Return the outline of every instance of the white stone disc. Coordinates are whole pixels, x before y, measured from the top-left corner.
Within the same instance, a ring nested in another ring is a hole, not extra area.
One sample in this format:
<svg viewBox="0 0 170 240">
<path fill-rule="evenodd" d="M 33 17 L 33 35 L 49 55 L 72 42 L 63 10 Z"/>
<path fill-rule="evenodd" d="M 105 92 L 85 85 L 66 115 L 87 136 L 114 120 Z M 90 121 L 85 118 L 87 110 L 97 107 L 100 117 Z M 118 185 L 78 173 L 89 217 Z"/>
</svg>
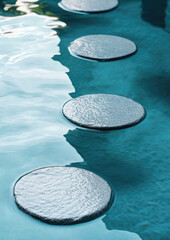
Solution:
<svg viewBox="0 0 170 240">
<path fill-rule="evenodd" d="M 118 0 L 103 0 L 105 1 L 97 0 L 62 0 L 58 5 L 65 10 L 73 12 L 84 13 L 99 13 L 109 11 L 117 7 L 118 5 Z"/>
<path fill-rule="evenodd" d="M 138 103 L 129 98 L 124 97 L 110 94 L 94 94 L 90 95 L 84 95 L 74 99 L 72 99 L 65 103 L 63 107 L 63 113 L 66 118 L 77 125 L 82 127 L 101 130 L 118 129 L 130 127 L 135 125 L 142 121 L 145 117 L 145 111 L 143 107 Z"/>
<path fill-rule="evenodd" d="M 100 61 L 108 61 L 121 59 L 129 56 L 133 54 L 137 51 L 137 48 L 135 44 L 131 41 L 127 39 L 121 37 L 109 35 L 103 35 L 97 34 L 99 35 L 89 35 L 81 37 L 73 41 L 69 47 L 69 50 L 72 55 L 83 58 Z"/>
<path fill-rule="evenodd" d="M 113 200 L 111 188 L 105 180 L 91 172 L 83 169 L 71 167 L 46 167 L 48 168 L 37 169 L 21 177 L 16 183 L 14 187 L 14 195 L 16 204 L 21 210 L 42 221 L 52 224 L 61 225 L 72 224 L 89 221 L 103 214 L 110 206 Z"/>
</svg>

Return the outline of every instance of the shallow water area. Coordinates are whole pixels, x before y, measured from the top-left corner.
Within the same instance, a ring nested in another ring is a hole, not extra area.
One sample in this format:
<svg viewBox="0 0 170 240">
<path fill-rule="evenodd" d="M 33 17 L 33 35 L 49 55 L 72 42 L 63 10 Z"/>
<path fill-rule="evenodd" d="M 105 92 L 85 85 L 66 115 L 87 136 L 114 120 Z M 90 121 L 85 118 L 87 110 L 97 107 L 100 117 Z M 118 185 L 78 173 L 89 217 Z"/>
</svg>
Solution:
<svg viewBox="0 0 170 240">
<path fill-rule="evenodd" d="M 169 206 L 168 202 L 169 194 L 169 162 L 168 141 L 169 121 L 168 117 L 169 105 L 170 76 L 169 69 L 170 16 L 170 4 L 167 0 L 157 1 L 135 0 L 131 1 L 121 0 L 119 8 L 107 13 L 95 15 L 82 15 L 66 12 L 58 7 L 58 1 L 50 0 L 35 1 L 31 0 L 9 0 L 0 2 L 0 57 L 1 61 L 0 72 L 0 104 L 1 108 L 0 131 L 1 135 L 0 144 L 0 179 L 1 183 L 0 194 L 0 240 L 60 239 L 85 240 L 91 239 L 96 240 L 140 240 L 168 240 L 170 235 L 169 228 Z M 116 199 L 110 210 L 103 216 L 90 222 L 66 227 L 49 225 L 36 220 L 19 210 L 14 202 L 13 193 L 13 186 L 16 180 L 25 173 L 41 167 L 52 166 L 66 166 L 80 167 L 92 171 L 107 180 L 116 193 Z M 140 124 L 132 128 L 121 130 L 101 132 L 81 129 L 67 121 L 62 114 L 62 105 L 71 98 L 86 94 L 96 94 L 98 93 L 110 93 L 131 98 L 145 106 L 147 113 L 147 118 Z M 70 55 L 68 47 L 73 40 L 88 34 L 111 34 L 133 40 L 138 47 L 138 51 L 135 55 L 120 61 L 103 63 L 84 60 L 76 58 Z"/>
</svg>

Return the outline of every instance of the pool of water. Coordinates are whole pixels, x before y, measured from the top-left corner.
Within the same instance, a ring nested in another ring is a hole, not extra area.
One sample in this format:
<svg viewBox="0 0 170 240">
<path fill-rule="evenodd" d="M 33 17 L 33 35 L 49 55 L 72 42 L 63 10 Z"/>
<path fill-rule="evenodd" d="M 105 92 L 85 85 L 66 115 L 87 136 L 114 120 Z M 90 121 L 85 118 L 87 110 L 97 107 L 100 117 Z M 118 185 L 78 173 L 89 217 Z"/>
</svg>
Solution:
<svg viewBox="0 0 170 240">
<path fill-rule="evenodd" d="M 107 13 L 91 15 L 83 15 L 67 12 L 59 8 L 56 0 L 44 0 L 40 1 L 32 0 L 2 0 L 0 4 L 0 57 L 1 61 L 0 70 L 0 131 L 1 135 L 0 142 L 0 240 L 23 240 L 38 239 L 63 240 L 67 239 L 76 240 L 133 240 L 139 240 L 139 236 L 144 240 L 170 240 L 169 221 L 169 202 L 170 197 L 168 136 L 170 136 L 169 116 L 170 64 L 169 52 L 170 46 L 170 2 L 163 0 L 141 0 L 120 0 L 120 6 L 115 10 Z M 116 199 L 110 210 L 103 216 L 90 222 L 71 226 L 52 226 L 34 219 L 23 213 L 16 207 L 13 197 L 13 185 L 18 178 L 25 173 L 40 167 L 55 166 L 74 166 L 87 169 L 98 174 L 109 182 L 116 194 Z M 79 128 L 67 121 L 61 113 L 63 103 L 71 98 L 90 93 L 108 93 L 121 95 L 132 98 L 143 105 L 147 112 L 147 118 L 140 124 L 132 128 L 121 130 L 100 132 Z M 138 47 L 138 52 L 133 56 L 119 61 L 102 63 L 79 59 L 71 56 L 67 48 L 73 40 L 84 35 L 97 33 L 112 34 L 127 38 L 135 42 Z"/>
</svg>

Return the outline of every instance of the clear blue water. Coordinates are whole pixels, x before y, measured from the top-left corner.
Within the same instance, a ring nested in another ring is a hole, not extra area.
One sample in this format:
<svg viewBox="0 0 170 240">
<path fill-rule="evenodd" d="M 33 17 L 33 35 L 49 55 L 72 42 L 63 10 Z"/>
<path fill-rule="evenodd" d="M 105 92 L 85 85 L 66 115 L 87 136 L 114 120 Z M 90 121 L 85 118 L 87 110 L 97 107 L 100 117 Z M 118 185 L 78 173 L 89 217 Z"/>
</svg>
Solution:
<svg viewBox="0 0 170 240">
<path fill-rule="evenodd" d="M 170 170 L 168 144 L 170 133 L 168 114 L 169 107 L 170 73 L 169 69 L 170 63 L 169 51 L 170 47 L 170 1 L 162 0 L 151 1 L 121 0 L 120 5 L 116 10 L 104 14 L 92 15 L 81 15 L 65 12 L 58 7 L 56 0 L 28 1 L 18 0 L 0 1 L 0 57 L 1 61 L 0 68 L 0 131 L 1 135 L 0 142 L 0 240 L 23 240 L 38 239 L 63 240 L 67 239 L 76 240 L 133 240 L 139 240 L 138 234 L 143 240 L 170 240 L 169 224 L 170 200 L 169 175 Z M 55 165 L 63 165 L 81 167 L 97 173 L 109 182 L 116 193 L 116 199 L 110 210 L 103 216 L 93 221 L 73 226 L 52 226 L 36 220 L 21 212 L 15 205 L 12 193 L 14 183 L 21 175 L 36 168 Z M 72 97 L 90 93 L 112 93 L 132 98 L 142 104 L 147 109 L 147 118 L 140 124 L 132 128 L 116 131 L 100 132 L 77 128 L 63 117 L 61 111 L 63 103 Z M 133 56 L 119 61 L 102 63 L 82 60 L 75 58 L 69 54 L 67 48 L 71 41 L 81 36 L 95 33 L 105 33 L 117 35 L 128 38 L 136 43 L 139 51 Z"/>
</svg>

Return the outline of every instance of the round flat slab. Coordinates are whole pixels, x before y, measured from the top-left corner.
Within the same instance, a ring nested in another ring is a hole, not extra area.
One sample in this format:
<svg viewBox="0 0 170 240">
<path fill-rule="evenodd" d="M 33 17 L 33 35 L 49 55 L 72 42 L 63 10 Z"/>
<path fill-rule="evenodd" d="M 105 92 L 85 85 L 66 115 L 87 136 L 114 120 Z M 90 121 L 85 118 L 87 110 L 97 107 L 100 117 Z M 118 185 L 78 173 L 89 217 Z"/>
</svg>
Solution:
<svg viewBox="0 0 170 240">
<path fill-rule="evenodd" d="M 103 1 L 99 0 L 62 0 L 58 5 L 65 10 L 73 12 L 84 13 L 99 13 L 109 11 L 117 7 L 118 5 L 118 0 L 107 0 Z"/>
<path fill-rule="evenodd" d="M 75 56 L 93 60 L 102 61 L 108 61 L 120 59 L 124 58 L 133 54 L 137 51 L 137 48 L 135 44 L 131 41 L 127 39 L 121 37 L 109 35 L 87 35 L 89 36 L 84 36 L 77 39 L 73 41 L 69 47 L 69 50 L 71 54 Z"/>
<path fill-rule="evenodd" d="M 17 206 L 23 211 L 40 220 L 50 224 L 63 225 L 72 224 L 89 221 L 103 214 L 110 206 L 113 199 L 111 189 L 107 182 L 92 172 L 82 169 L 71 167 L 48 167 L 35 170 L 21 177 L 16 183 L 14 187 L 14 195 Z"/>
<path fill-rule="evenodd" d="M 118 129 L 130 127 L 135 125 L 142 121 L 145 117 L 145 111 L 143 107 L 138 103 L 128 98 L 120 96 L 108 94 L 93 94 L 91 95 L 86 95 L 78 97 L 79 98 L 72 99 L 65 103 L 63 107 L 63 113 L 66 118 L 77 125 L 82 127 L 101 130 Z"/>
</svg>

